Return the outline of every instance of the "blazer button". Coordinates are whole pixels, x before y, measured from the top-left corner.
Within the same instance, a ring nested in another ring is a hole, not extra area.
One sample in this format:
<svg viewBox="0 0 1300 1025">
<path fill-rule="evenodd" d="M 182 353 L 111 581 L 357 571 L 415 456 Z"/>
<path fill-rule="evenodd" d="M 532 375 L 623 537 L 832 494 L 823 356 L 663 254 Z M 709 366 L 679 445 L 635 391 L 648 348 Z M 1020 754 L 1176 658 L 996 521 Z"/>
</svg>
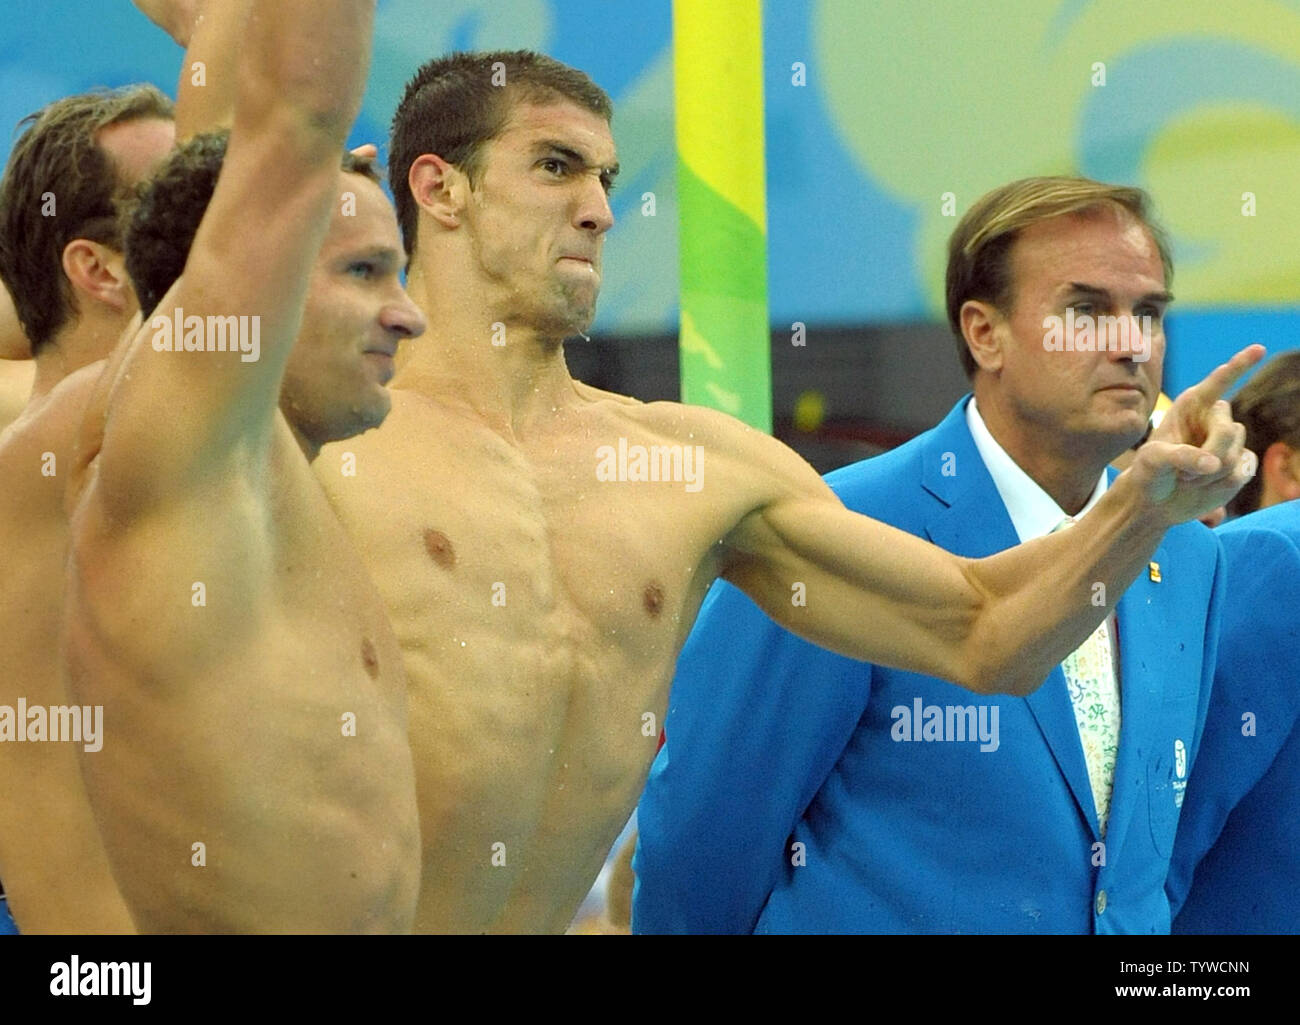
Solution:
<svg viewBox="0 0 1300 1025">
<path fill-rule="evenodd" d="M 1097 914 L 1100 915 L 1105 912 L 1107 905 L 1107 898 L 1106 891 L 1103 889 L 1097 893 L 1095 904 Z"/>
</svg>

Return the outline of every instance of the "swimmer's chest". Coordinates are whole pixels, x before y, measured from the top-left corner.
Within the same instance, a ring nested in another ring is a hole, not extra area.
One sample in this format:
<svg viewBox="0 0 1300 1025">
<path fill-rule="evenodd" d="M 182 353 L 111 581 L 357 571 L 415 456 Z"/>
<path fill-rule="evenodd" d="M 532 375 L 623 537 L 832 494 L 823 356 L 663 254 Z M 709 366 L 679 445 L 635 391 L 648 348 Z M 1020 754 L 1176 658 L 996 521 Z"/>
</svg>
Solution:
<svg viewBox="0 0 1300 1025">
<path fill-rule="evenodd" d="M 433 617 L 454 616 L 469 630 L 475 622 L 528 635 L 549 632 L 587 649 L 608 645 L 638 657 L 655 655 L 676 644 L 696 610 L 713 575 L 702 563 L 711 558 L 723 520 L 700 490 L 688 490 L 688 480 L 642 479 L 635 452 L 621 457 L 617 437 L 604 454 L 590 436 L 560 444 L 511 445 L 485 432 L 457 437 L 450 431 L 436 449 L 404 465 L 402 473 L 384 473 L 383 485 L 349 516 L 349 525 L 367 533 L 367 559 L 390 607 L 433 610 Z M 661 479 L 673 476 L 671 457 L 659 466 Z"/>
<path fill-rule="evenodd" d="M 275 483 L 268 522 L 274 575 L 271 591 L 281 608 L 292 636 L 301 642 L 313 664 L 326 664 L 375 684 L 380 693 L 400 693 L 404 688 L 399 647 L 379 592 L 365 566 L 356 541 L 349 535 L 306 465 L 293 449 L 273 465 Z"/>
</svg>

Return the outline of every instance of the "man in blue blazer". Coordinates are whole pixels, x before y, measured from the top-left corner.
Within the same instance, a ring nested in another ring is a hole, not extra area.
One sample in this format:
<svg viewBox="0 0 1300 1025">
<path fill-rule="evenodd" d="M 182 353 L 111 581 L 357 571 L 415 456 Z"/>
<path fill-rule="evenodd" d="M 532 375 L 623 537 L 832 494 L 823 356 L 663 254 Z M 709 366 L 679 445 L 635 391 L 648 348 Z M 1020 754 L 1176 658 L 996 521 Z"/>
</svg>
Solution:
<svg viewBox="0 0 1300 1025">
<path fill-rule="evenodd" d="M 1197 764 L 1189 783 L 1168 883 L 1176 933 L 1300 933 L 1300 501 L 1289 501 L 1230 522 L 1218 531 L 1227 564 L 1227 584 L 1214 689 Z"/>
<path fill-rule="evenodd" d="M 1149 566 L 1119 599 L 1112 619 L 1075 655 L 1068 677 L 1060 666 L 1029 698 L 977 697 L 937 679 L 854 661 L 817 648 L 783 631 L 729 584 L 715 585 L 681 657 L 665 724 L 666 738 L 640 806 L 633 928 L 640 932 L 1168 932 L 1171 914 L 1164 887 L 1182 797 L 1204 723 L 1215 654 L 1221 585 L 1220 550 L 1211 532 L 1193 523 L 1169 531 Z M 1076 179 L 1029 179 L 989 193 L 968 212 L 949 243 L 948 312 L 974 390 L 937 427 L 889 453 L 827 477 L 843 503 L 964 556 L 981 557 L 1058 528 L 1084 512 L 1107 487 L 1109 462 L 1141 438 L 1159 390 L 1170 261 L 1161 234 L 1150 225 L 1143 193 Z M 1101 345 L 1080 333 L 1107 320 L 1131 331 L 1127 345 Z"/>
</svg>

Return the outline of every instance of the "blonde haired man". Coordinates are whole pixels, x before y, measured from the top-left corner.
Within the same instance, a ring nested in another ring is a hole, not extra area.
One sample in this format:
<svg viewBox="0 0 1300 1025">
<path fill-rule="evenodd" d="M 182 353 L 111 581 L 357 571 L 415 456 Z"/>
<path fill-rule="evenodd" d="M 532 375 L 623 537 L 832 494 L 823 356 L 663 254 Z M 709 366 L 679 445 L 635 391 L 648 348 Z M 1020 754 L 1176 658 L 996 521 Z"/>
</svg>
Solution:
<svg viewBox="0 0 1300 1025">
<path fill-rule="evenodd" d="M 1218 547 L 1203 526 L 1187 523 L 1170 531 L 1125 593 L 1093 592 L 1111 615 L 1032 695 L 973 698 L 940 679 L 842 658 L 786 633 L 729 584 L 714 587 L 679 661 L 665 737 L 640 806 L 634 929 L 643 932 L 1168 932 L 1171 912 L 1163 889 L 1187 765 L 1194 758 L 1209 692 L 1220 588 Z M 1171 268 L 1166 244 L 1138 190 L 1072 178 L 1036 178 L 1011 183 L 978 200 L 957 226 L 949 246 L 946 311 L 973 389 L 939 425 L 890 453 L 831 473 L 828 482 L 847 506 L 966 557 L 981 557 L 1061 530 L 1087 513 L 1115 483 L 1108 462 L 1143 437 L 1159 389 Z M 1177 402 L 1153 437 L 1191 429 L 1190 411 L 1212 405 L 1233 373 L 1222 368 Z"/>
</svg>

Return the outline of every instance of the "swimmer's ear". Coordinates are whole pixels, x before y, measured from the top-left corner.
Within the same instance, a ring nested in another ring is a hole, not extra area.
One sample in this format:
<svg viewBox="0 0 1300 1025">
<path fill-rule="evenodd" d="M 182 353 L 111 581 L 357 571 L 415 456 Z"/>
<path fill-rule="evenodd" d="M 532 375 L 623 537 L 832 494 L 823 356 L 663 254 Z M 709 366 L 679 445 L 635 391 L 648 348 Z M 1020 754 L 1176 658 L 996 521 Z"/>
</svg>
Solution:
<svg viewBox="0 0 1300 1025">
<path fill-rule="evenodd" d="M 101 303 L 120 313 L 125 313 L 135 302 L 134 293 L 125 268 L 125 260 L 122 254 L 101 243 L 80 238 L 71 240 L 64 248 L 62 256 L 63 269 L 77 296 L 79 304 L 89 301 Z"/>
<path fill-rule="evenodd" d="M 997 308 L 989 303 L 977 300 L 967 300 L 962 306 L 960 312 L 960 323 L 963 337 L 974 361 L 980 369 L 995 372 L 1001 368 L 1003 355 L 1002 350 L 1003 323 L 1005 319 Z"/>
<path fill-rule="evenodd" d="M 460 168 L 433 154 L 424 154 L 411 164 L 408 174 L 408 186 L 417 205 L 440 225 L 454 231 L 460 224 L 460 215 L 468 203 L 471 191 L 469 179 Z"/>
</svg>

